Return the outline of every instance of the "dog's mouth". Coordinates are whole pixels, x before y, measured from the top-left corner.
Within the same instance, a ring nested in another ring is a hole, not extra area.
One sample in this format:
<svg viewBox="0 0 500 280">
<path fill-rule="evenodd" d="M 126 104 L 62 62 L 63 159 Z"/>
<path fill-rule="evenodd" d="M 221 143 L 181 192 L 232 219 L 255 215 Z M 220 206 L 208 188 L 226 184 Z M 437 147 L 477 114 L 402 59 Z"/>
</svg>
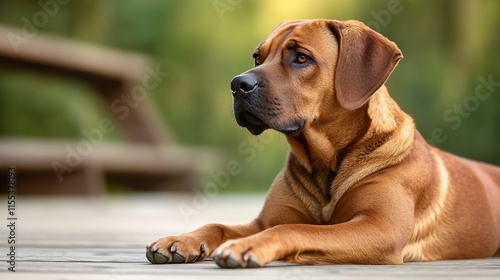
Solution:
<svg viewBox="0 0 500 280">
<path fill-rule="evenodd" d="M 252 113 L 247 111 L 243 111 L 237 115 L 236 118 L 237 122 L 240 126 L 245 127 L 254 135 L 258 135 L 270 127 L 258 117 Z"/>
<path fill-rule="evenodd" d="M 288 136 L 294 137 L 299 135 L 302 131 L 303 127 L 304 129 L 305 121 L 303 120 L 298 120 L 286 126 L 280 128 L 276 130 Z"/>
<path fill-rule="evenodd" d="M 295 121 L 289 124 L 281 126 L 276 125 L 269 125 L 260 118 L 254 114 L 248 111 L 243 111 L 235 116 L 238 124 L 243 127 L 247 128 L 253 135 L 259 135 L 267 129 L 271 128 L 288 136 L 294 137 L 300 134 L 306 122 L 302 120 Z"/>
</svg>

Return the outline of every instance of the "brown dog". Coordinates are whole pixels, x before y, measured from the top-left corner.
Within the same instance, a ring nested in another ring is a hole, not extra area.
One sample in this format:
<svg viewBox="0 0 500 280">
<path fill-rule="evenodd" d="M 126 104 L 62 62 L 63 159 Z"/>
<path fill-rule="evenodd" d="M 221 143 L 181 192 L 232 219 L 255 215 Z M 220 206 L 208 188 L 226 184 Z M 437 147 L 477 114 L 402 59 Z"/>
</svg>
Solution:
<svg viewBox="0 0 500 280">
<path fill-rule="evenodd" d="M 257 135 L 269 127 L 284 133 L 291 148 L 286 165 L 273 182 L 260 215 L 249 224 L 234 226 L 215 224 L 206 225 L 191 233 L 160 238 L 147 246 L 147 258 L 152 263 L 178 263 L 200 261 L 211 255 L 221 268 L 260 267 L 276 260 L 305 264 L 357 263 L 364 264 L 400 264 L 407 261 L 422 261 L 500 256 L 500 168 L 451 155 L 428 145 L 416 130 L 411 117 L 402 112 L 383 85 L 403 55 L 394 43 L 357 21 L 310 20 L 305 21 L 290 21 L 280 24 L 254 52 L 255 68 L 235 77 L 231 83 L 234 100 L 234 112 L 237 123 Z"/>
</svg>

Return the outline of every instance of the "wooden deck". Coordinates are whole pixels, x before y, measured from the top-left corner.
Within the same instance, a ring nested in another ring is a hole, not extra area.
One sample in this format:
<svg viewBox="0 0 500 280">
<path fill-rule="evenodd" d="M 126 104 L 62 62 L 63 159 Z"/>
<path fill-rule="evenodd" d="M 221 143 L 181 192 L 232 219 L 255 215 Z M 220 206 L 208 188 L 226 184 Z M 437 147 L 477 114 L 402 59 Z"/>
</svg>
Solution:
<svg viewBox="0 0 500 280">
<path fill-rule="evenodd" d="M 242 269 L 234 270 L 220 269 L 211 260 L 196 264 L 174 265 L 150 265 L 145 258 L 145 245 L 152 240 L 163 235 L 183 233 L 208 222 L 237 223 L 249 221 L 258 213 L 263 201 L 263 196 L 220 196 L 199 205 L 199 201 L 193 202 L 193 197 L 166 194 L 162 195 L 141 195 L 99 198 L 38 198 L 18 197 L 16 201 L 16 273 L 8 271 L 7 255 L 9 251 L 7 241 L 7 209 L 2 209 L 2 218 L 5 224 L 1 228 L 1 265 L 0 278 L 13 280 L 18 279 L 112 279 L 116 280 L 135 279 L 291 279 L 295 280 L 318 279 L 490 279 L 500 279 L 500 258 L 493 259 L 415 263 L 396 266 L 331 265 L 325 266 L 297 266 L 276 262 L 262 269 Z M 179 208 L 191 207 L 199 212 L 188 217 L 180 215 Z M 2 202 L 1 206 L 7 208 L 6 203 Z"/>
</svg>

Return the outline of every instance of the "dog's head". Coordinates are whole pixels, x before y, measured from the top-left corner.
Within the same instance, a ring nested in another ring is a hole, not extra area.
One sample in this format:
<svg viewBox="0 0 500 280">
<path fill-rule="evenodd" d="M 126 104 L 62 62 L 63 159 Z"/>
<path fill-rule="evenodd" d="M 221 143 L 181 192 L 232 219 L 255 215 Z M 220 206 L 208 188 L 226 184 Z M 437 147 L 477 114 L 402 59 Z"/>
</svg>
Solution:
<svg viewBox="0 0 500 280">
<path fill-rule="evenodd" d="M 292 137 L 300 134 L 309 124 L 318 120 L 324 115 L 335 110 L 355 110 L 363 106 L 375 91 L 383 85 L 403 55 L 395 44 L 358 21 L 320 20 L 285 21 L 274 29 L 264 42 L 257 47 L 253 54 L 255 67 L 233 78 L 231 85 L 233 97 L 233 110 L 238 124 L 246 128 L 253 134 L 258 135 L 270 127 Z"/>
</svg>

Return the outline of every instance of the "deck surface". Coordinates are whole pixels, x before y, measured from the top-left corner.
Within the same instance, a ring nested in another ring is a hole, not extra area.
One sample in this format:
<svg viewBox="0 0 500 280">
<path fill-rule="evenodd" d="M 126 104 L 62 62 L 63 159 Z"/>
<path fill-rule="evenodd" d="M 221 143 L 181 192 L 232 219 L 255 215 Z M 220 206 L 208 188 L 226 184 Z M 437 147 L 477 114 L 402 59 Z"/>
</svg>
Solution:
<svg viewBox="0 0 500 280">
<path fill-rule="evenodd" d="M 8 271 L 8 230 L 7 209 L 1 211 L 4 224 L 1 228 L 0 278 L 13 280 L 20 279 L 111 279 L 115 280 L 136 279 L 288 279 L 292 280 L 325 279 L 500 279 L 500 258 L 456 261 L 446 261 L 423 263 L 411 263 L 399 266 L 328 265 L 322 266 L 297 266 L 279 262 L 273 263 L 262 269 L 239 269 L 235 270 L 219 269 L 212 260 L 194 264 L 160 265 L 150 265 L 145 258 L 145 245 L 160 236 L 177 234 L 194 229 L 206 223 L 215 222 L 234 224 L 249 221 L 259 213 L 264 197 L 252 195 L 238 196 L 221 196 L 205 200 L 197 196 L 182 196 L 170 194 L 160 195 L 138 195 L 98 198 L 38 198 L 18 197 L 16 201 L 16 248 L 15 273 Z M 6 203 L 1 202 L 2 208 L 7 208 Z"/>
</svg>

